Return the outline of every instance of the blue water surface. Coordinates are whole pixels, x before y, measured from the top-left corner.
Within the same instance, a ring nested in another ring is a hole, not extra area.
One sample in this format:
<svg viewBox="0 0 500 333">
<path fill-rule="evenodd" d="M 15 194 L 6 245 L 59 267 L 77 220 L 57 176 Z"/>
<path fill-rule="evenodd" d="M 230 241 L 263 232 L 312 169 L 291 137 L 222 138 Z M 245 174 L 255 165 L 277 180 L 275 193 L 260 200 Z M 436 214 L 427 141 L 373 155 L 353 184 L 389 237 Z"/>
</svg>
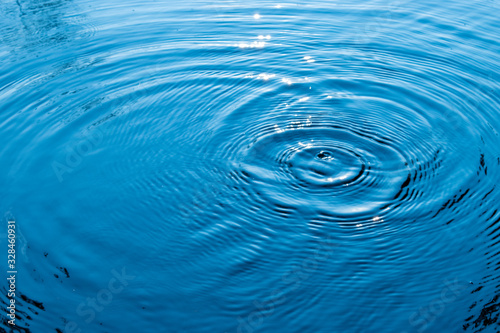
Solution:
<svg viewBox="0 0 500 333">
<path fill-rule="evenodd" d="M 2 282 L 0 332 L 205 332 L 209 333 L 306 332 L 499 332 L 500 303 L 500 136 L 500 3 L 486 0 L 319 1 L 286 2 L 227 0 L 214 1 L 92 0 L 1 0 L 0 9 L 0 213 L 3 217 L 1 248 L 7 253 L 7 220 L 16 220 L 17 302 L 17 327 L 7 324 L 7 282 Z M 2 254 L 2 280 L 7 273 L 7 261 Z"/>
</svg>

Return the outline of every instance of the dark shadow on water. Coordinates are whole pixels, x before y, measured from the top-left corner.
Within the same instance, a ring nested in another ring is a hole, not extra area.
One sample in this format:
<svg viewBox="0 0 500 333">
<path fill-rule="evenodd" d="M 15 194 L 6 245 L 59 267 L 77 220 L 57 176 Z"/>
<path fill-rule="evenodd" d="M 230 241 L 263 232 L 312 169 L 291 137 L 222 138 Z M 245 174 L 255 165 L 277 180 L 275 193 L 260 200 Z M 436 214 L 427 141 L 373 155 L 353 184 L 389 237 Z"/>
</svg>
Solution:
<svg viewBox="0 0 500 333">
<path fill-rule="evenodd" d="M 1 41 L 12 49 L 22 52 L 32 51 L 39 52 L 44 50 L 49 51 L 50 47 L 67 43 L 76 39 L 81 33 L 84 28 L 84 21 L 85 15 L 79 14 L 77 20 L 72 18 L 71 12 L 78 11 L 78 6 L 71 0 L 43 0 L 21 1 L 17 0 L 15 3 L 3 4 L 2 12 L 0 16 L 3 22 Z"/>
<path fill-rule="evenodd" d="M 488 250 L 484 255 L 488 258 L 487 271 L 483 279 L 479 282 L 479 286 L 471 292 L 476 300 L 468 309 L 470 316 L 464 320 L 463 331 L 480 332 L 487 330 L 490 331 L 499 332 L 500 326 L 499 318 L 500 314 L 500 285 L 498 281 L 500 277 L 499 273 L 500 269 L 500 261 L 498 261 L 498 257 L 500 250 L 498 250 L 500 233 L 500 218 L 498 214 L 498 209 L 494 209 L 494 199 L 490 196 L 496 188 L 496 186 L 485 194 L 477 208 L 481 212 L 481 216 L 485 216 L 485 228 L 483 232 L 491 244 L 488 245 Z M 485 155 L 481 153 L 477 175 L 487 177 L 488 173 L 488 168 L 485 162 Z M 494 290 L 494 293 L 488 291 L 486 290 Z M 482 289 L 486 294 L 481 294 Z"/>
</svg>

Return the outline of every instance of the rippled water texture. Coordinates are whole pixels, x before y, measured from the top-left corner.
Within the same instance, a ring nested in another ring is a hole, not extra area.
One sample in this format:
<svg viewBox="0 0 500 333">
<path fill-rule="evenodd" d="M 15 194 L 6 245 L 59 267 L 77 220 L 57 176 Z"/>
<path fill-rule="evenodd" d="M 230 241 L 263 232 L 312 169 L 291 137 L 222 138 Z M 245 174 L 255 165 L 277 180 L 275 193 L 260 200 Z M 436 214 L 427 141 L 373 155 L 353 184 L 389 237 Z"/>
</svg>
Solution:
<svg viewBox="0 0 500 333">
<path fill-rule="evenodd" d="M 316 1 L 281 3 L 262 1 L 165 1 L 5 0 L 0 3 L 0 117 L 1 215 L 17 224 L 17 332 L 401 332 L 495 332 L 499 331 L 500 170 L 500 43 L 499 3 L 495 1 Z M 2 283 L 2 309 L 7 305 L 6 284 Z M 6 227 L 2 233 L 2 248 L 6 249 Z M 2 331 L 11 331 L 3 315 Z"/>
</svg>

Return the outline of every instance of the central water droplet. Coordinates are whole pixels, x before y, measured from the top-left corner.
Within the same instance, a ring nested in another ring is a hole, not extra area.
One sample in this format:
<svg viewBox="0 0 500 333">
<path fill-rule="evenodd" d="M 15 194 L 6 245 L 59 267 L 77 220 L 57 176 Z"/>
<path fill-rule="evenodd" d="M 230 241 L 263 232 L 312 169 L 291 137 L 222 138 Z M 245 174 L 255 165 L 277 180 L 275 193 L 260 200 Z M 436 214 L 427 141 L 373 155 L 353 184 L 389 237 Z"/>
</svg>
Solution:
<svg viewBox="0 0 500 333">
<path fill-rule="evenodd" d="M 325 160 L 329 161 L 333 159 L 333 154 L 331 152 L 325 151 L 321 151 L 321 152 L 317 154 L 317 157 L 323 160 Z"/>
<path fill-rule="evenodd" d="M 341 186 L 355 181 L 364 174 L 364 162 L 362 158 L 352 150 L 345 149 L 342 147 L 317 147 L 310 145 L 301 150 L 297 150 L 294 154 L 290 156 L 288 162 L 295 177 L 303 181 L 310 186 Z"/>
</svg>

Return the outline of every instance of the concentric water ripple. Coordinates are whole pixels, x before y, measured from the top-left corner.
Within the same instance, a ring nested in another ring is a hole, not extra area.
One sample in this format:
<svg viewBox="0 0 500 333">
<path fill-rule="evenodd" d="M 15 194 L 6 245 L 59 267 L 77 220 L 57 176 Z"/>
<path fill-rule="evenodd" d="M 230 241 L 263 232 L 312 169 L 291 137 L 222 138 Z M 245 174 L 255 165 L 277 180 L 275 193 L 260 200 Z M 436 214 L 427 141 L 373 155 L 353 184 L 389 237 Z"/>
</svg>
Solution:
<svg viewBox="0 0 500 333">
<path fill-rule="evenodd" d="M 1 204 L 6 217 L 16 219 L 19 232 L 19 327 L 27 332 L 67 331 L 70 322 L 83 331 L 106 332 L 248 332 L 409 332 L 495 331 L 500 309 L 498 301 L 499 144 L 500 76 L 497 3 L 486 1 L 448 3 L 368 1 L 364 3 L 312 1 L 304 4 L 228 1 L 207 2 L 68 1 L 7 1 L 0 5 L 0 104 L 2 185 Z M 91 318 L 82 303 L 97 295 L 122 268 L 135 277 Z"/>
<path fill-rule="evenodd" d="M 370 96 L 364 91 L 351 90 L 350 94 L 328 95 L 329 91 L 293 101 L 272 103 L 273 100 L 286 100 L 286 91 L 295 89 L 280 88 L 281 94 L 265 93 L 236 110 L 224 120 L 220 136 L 213 139 L 222 145 L 210 144 L 217 151 L 207 153 L 215 160 L 228 160 L 246 182 L 252 182 L 261 195 L 265 195 L 268 202 L 279 201 L 283 204 L 297 207 L 305 206 L 342 217 L 369 216 L 374 217 L 383 212 L 395 213 L 395 208 L 404 209 L 406 214 L 410 208 L 416 215 L 412 199 L 425 195 L 425 200 L 419 200 L 420 205 L 434 205 L 442 194 L 429 185 L 429 181 L 439 181 L 441 175 L 446 175 L 447 179 L 461 179 L 444 187 L 450 192 L 461 187 L 463 181 L 473 174 L 474 170 L 460 165 L 453 152 L 465 145 L 465 137 L 458 137 L 455 132 L 462 129 L 454 128 L 441 119 L 433 119 L 420 111 L 425 110 L 425 96 L 415 96 L 416 101 L 408 101 L 406 105 L 398 103 L 399 95 L 392 99 Z M 266 115 L 262 116 L 260 98 L 270 104 Z M 474 157 L 472 152 L 465 152 L 461 161 Z M 376 90 L 378 81 L 366 82 Z M 473 133 L 463 128 L 463 133 L 473 138 Z M 439 101 L 429 100 L 428 103 L 438 105 Z M 321 82 L 316 85 L 331 85 Z"/>
</svg>

